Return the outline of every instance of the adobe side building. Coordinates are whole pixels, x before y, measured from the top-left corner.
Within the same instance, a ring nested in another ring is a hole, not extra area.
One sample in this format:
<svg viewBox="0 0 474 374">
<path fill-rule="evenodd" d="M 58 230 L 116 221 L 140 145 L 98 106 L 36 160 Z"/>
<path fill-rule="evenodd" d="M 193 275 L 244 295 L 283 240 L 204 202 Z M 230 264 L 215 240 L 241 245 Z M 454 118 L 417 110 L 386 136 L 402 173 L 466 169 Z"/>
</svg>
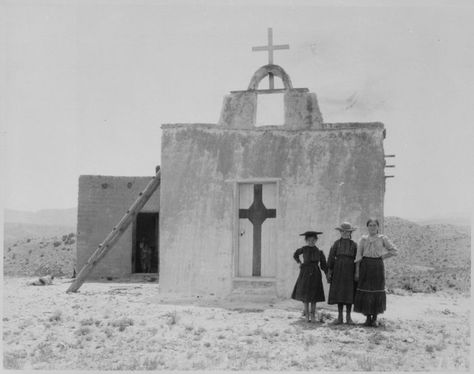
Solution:
<svg viewBox="0 0 474 374">
<path fill-rule="evenodd" d="M 246 91 L 234 91 L 225 97 L 218 124 L 162 124 L 161 186 L 143 210 L 159 218 L 159 228 L 150 223 L 139 232 L 157 243 L 153 267 L 159 271 L 160 293 L 230 296 L 263 289 L 263 293 L 285 298 L 290 295 L 298 274 L 298 267 L 292 257 L 294 250 L 303 244 L 300 233 L 309 230 L 324 231 L 317 244 L 327 255 L 331 244 L 338 236 L 334 228 L 346 220 L 363 229 L 367 218 L 373 216 L 383 221 L 385 183 L 384 128 L 383 123 L 324 123 L 315 94 L 304 88 L 293 88 L 290 77 L 280 66 L 269 63 L 256 71 Z M 78 265 L 83 264 L 137 196 L 137 190 L 125 189 L 129 182 L 123 177 L 109 183 L 116 189 L 102 187 L 109 182 L 102 177 L 83 176 L 79 188 Z M 133 264 L 139 223 L 135 223 L 126 236 L 120 239 L 121 247 L 112 249 L 95 270 L 95 276 L 113 274 L 125 276 L 140 270 Z M 284 93 L 284 125 L 256 127 L 257 101 L 258 94 Z M 268 75 L 271 84 L 268 90 L 258 89 L 259 83 Z M 273 89 L 274 76 L 282 80 L 284 89 Z M 137 187 L 140 179 L 134 178 Z"/>
<path fill-rule="evenodd" d="M 79 179 L 79 187 L 77 233 L 77 247 L 76 270 L 79 271 L 121 218 L 147 184 L 152 177 L 126 177 L 116 176 L 82 175 Z M 158 273 L 159 261 L 159 240 L 159 212 L 160 202 L 158 189 L 134 220 L 133 224 L 126 230 L 115 245 L 96 266 L 91 273 L 90 278 L 128 277 L 134 274 L 144 273 L 141 267 L 139 241 L 143 239 L 147 242 L 152 251 L 150 272 Z"/>
</svg>

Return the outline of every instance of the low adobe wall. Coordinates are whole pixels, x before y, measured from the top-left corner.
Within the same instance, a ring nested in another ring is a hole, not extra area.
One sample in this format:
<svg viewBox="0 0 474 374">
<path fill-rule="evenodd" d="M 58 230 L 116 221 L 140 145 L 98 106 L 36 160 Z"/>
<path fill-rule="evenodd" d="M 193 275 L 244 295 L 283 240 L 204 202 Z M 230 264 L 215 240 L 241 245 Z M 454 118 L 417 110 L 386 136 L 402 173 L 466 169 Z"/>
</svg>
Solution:
<svg viewBox="0 0 474 374">
<path fill-rule="evenodd" d="M 129 177 L 82 175 L 79 179 L 78 214 L 77 229 L 77 272 L 83 267 L 89 258 L 123 216 L 149 182 L 152 177 Z M 96 266 L 88 278 L 95 278 L 111 276 L 117 277 L 130 275 L 132 271 L 132 225 L 130 225 L 115 245 Z M 160 208 L 159 188 L 143 208 L 141 212 L 158 212 Z"/>
</svg>

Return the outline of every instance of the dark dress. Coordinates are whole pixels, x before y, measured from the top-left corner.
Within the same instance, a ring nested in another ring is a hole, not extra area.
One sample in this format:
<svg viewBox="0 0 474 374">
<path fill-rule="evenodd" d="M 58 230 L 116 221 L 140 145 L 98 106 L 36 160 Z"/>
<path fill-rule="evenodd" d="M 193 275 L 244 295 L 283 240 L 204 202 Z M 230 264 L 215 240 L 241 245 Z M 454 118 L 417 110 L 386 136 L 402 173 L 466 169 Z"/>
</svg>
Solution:
<svg viewBox="0 0 474 374">
<path fill-rule="evenodd" d="M 381 257 L 377 258 L 363 257 L 360 263 L 359 278 L 356 295 L 355 294 L 354 310 L 365 315 L 374 315 L 383 313 L 386 309 L 385 276 L 384 263 Z"/>
<path fill-rule="evenodd" d="M 357 244 L 350 239 L 345 239 L 341 238 L 334 243 L 330 250 L 328 258 L 328 269 L 331 279 L 328 301 L 328 304 L 335 304 L 340 303 L 349 304 L 353 304 L 355 292 L 355 283 L 354 279 L 355 269 L 355 265 L 354 261 L 356 257 L 357 249 Z"/>
<path fill-rule="evenodd" d="M 324 253 L 315 246 L 305 246 L 296 250 L 293 256 L 298 263 L 300 255 L 303 255 L 303 262 L 300 266 L 300 272 L 290 298 L 304 302 L 316 302 L 325 301 L 324 289 L 323 288 L 321 270 L 327 273 L 327 265 Z"/>
<path fill-rule="evenodd" d="M 397 255 L 398 250 L 390 240 L 384 235 L 380 234 L 374 237 L 363 236 L 359 243 L 356 262 L 360 261 L 359 278 L 356 295 L 354 301 L 354 310 L 365 315 L 374 315 L 382 313 L 386 310 L 385 275 L 384 264 L 383 258 L 388 258 Z"/>
</svg>

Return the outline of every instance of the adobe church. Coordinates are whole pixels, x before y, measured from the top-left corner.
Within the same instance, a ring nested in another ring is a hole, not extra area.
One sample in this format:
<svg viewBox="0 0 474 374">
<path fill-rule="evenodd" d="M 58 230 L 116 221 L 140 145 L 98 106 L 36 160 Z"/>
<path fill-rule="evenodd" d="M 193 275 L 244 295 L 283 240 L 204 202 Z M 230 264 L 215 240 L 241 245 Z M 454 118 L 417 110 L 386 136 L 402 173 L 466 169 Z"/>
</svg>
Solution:
<svg viewBox="0 0 474 374">
<path fill-rule="evenodd" d="M 164 294 L 209 295 L 228 296 L 243 289 L 262 288 L 279 297 L 289 298 L 299 270 L 292 256 L 295 249 L 304 245 L 299 233 L 309 230 L 323 231 L 316 245 L 328 255 L 330 244 L 339 237 L 334 228 L 343 221 L 349 221 L 363 230 L 368 217 L 374 216 L 383 221 L 385 184 L 384 125 L 380 123 L 324 123 L 316 95 L 305 88 L 294 88 L 290 78 L 283 68 L 273 63 L 273 50 L 287 47 L 272 45 L 270 28 L 268 46 L 253 49 L 269 51 L 269 62 L 254 73 L 246 90 L 230 92 L 224 99 L 218 124 L 162 124 L 161 185 L 114 246 L 97 265 L 92 273 L 93 278 L 113 276 L 124 277 L 143 272 L 138 260 L 140 256 L 139 241 L 146 240 L 152 250 L 150 272 L 159 274 L 159 291 Z M 79 185 L 77 267 L 81 268 L 100 243 L 127 210 L 147 183 L 150 177 L 122 177 L 80 176 Z M 258 95 L 280 93 L 284 98 L 284 125 L 256 127 Z M 267 90 L 259 87 L 263 79 L 268 77 L 270 85 Z M 282 80 L 283 88 L 274 89 L 274 79 Z"/>
</svg>

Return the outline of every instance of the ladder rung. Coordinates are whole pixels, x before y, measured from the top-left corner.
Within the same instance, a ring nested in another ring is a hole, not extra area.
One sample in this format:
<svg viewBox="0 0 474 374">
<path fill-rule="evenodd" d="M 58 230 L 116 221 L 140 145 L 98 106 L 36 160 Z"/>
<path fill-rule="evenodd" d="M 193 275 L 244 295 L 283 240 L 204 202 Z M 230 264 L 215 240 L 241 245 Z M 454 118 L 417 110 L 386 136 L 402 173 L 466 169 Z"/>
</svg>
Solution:
<svg viewBox="0 0 474 374">
<path fill-rule="evenodd" d="M 71 286 L 68 288 L 67 292 L 76 292 L 84 282 L 88 275 L 94 267 L 102 258 L 115 244 L 130 224 L 135 215 L 138 213 L 158 187 L 161 181 L 161 176 L 160 169 L 158 168 L 155 176 L 152 177 L 149 183 L 143 191 L 138 194 L 138 197 L 119 222 L 111 231 L 104 241 L 97 248 L 87 261 L 86 265 L 80 270 L 78 276 Z"/>
</svg>

